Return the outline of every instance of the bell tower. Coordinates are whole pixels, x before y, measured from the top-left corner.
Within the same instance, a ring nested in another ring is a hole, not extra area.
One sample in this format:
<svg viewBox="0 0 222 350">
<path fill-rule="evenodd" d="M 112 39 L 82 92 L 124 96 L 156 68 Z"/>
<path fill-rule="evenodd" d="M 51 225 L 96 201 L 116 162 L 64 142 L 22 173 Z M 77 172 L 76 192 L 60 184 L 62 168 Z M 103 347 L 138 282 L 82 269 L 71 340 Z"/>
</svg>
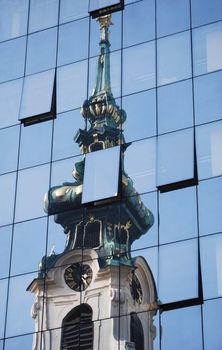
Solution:
<svg viewBox="0 0 222 350">
<path fill-rule="evenodd" d="M 54 215 L 54 221 L 62 227 L 67 238 L 64 250 L 61 254 L 52 254 L 41 259 L 39 276 L 32 281 L 27 290 L 35 294 L 36 300 L 32 309 L 32 316 L 35 321 L 36 335 L 33 340 L 33 350 L 72 350 L 78 349 L 93 350 L 113 350 L 117 349 L 152 350 L 156 331 L 152 321 L 158 308 L 156 288 L 152 273 L 144 257 L 131 257 L 131 246 L 134 241 L 147 232 L 154 222 L 153 214 L 143 203 L 124 167 L 124 153 L 130 145 L 125 142 L 122 126 L 127 117 L 126 112 L 117 105 L 111 90 L 110 63 L 110 36 L 111 14 L 97 18 L 100 24 L 100 53 L 97 65 L 97 73 L 95 87 L 90 98 L 84 102 L 81 111 L 82 116 L 87 122 L 88 127 L 84 130 L 79 129 L 74 139 L 79 145 L 82 155 L 82 160 L 76 163 L 73 172 L 74 181 L 50 188 L 45 197 L 45 209 L 49 215 Z M 103 196 L 103 185 L 107 194 Z"/>
</svg>

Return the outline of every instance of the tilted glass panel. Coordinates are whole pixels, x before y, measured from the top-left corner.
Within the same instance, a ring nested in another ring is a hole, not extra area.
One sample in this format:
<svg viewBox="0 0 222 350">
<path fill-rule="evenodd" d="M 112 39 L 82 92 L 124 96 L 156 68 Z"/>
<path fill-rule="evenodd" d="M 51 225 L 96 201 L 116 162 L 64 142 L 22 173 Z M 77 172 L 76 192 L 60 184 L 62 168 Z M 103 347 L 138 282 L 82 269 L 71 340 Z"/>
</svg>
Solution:
<svg viewBox="0 0 222 350">
<path fill-rule="evenodd" d="M 43 114 L 50 113 L 52 106 L 53 95 L 55 75 L 55 69 L 43 72 L 25 77 L 24 82 L 22 97 L 20 110 L 19 117 L 20 120 L 25 119 L 29 117 L 37 116 Z"/>
<path fill-rule="evenodd" d="M 0 278 L 8 277 L 9 273 L 10 255 L 11 248 L 12 230 L 12 226 L 10 225 L 8 226 L 0 227 Z"/>
<path fill-rule="evenodd" d="M 196 124 L 199 124 L 216 120 L 222 119 L 222 91 L 221 87 L 222 81 L 222 71 L 217 72 L 194 78 L 194 96 L 195 116 Z"/>
<path fill-rule="evenodd" d="M 58 68 L 57 73 L 57 113 L 70 110 L 75 108 L 79 108 L 81 106 L 87 95 L 87 70 L 88 60 L 83 61 L 68 65 Z"/>
<path fill-rule="evenodd" d="M 197 236 L 197 216 L 196 193 L 196 187 L 190 187 L 179 190 L 172 191 L 165 193 L 160 193 L 159 198 L 159 236 L 160 244 L 191 238 Z"/>
<path fill-rule="evenodd" d="M 124 136 L 127 142 L 136 140 L 156 135 L 156 89 L 151 90 L 132 95 L 127 96 L 122 99 L 122 108 L 127 112 L 127 118 L 125 122 L 122 127 L 124 134 Z"/>
<path fill-rule="evenodd" d="M 66 24 L 60 26 L 59 32 L 58 55 L 58 65 L 62 65 L 88 58 L 88 50 L 89 28 L 89 21 L 88 17 L 83 19 Z"/>
<path fill-rule="evenodd" d="M 4 336 L 5 317 L 6 307 L 7 294 L 8 284 L 8 279 L 2 279 L 4 280 L 0 280 L 0 296 L 1 294 L 0 303 L 0 307 L 1 311 L 0 316 L 0 338 L 3 338 Z"/>
<path fill-rule="evenodd" d="M 159 136 L 158 139 L 157 162 L 157 186 L 160 186 L 181 181 L 192 179 L 194 178 L 194 137 L 192 128 L 180 131 L 171 133 Z"/>
<path fill-rule="evenodd" d="M 0 214 L 1 212 L 0 219 L 0 225 L 6 225 L 12 223 L 13 217 L 14 207 L 15 189 L 16 177 L 16 173 L 9 173 L 11 174 L 1 175 L 0 178 L 0 191 L 1 195 L 0 208 Z"/>
<path fill-rule="evenodd" d="M 16 170 L 17 166 L 18 151 L 19 133 L 19 126 L 18 126 L 7 128 L 0 130 L 0 174 Z"/>
<path fill-rule="evenodd" d="M 58 16 L 59 4 L 59 0 L 31 0 L 30 3 L 30 7 L 29 28 L 29 32 L 33 32 L 47 28 L 55 26 L 58 24 Z"/>
<path fill-rule="evenodd" d="M 161 341 L 161 350 L 167 350 L 171 349 L 174 350 L 178 349 L 183 350 L 203 350 L 202 337 L 201 310 L 201 306 L 196 306 L 192 307 L 184 308 L 161 313 L 161 326 L 163 331 Z"/>
<path fill-rule="evenodd" d="M 221 299 L 210 300 L 205 302 L 203 306 L 203 317 L 204 348 L 206 350 L 210 350 L 214 349 L 216 350 L 220 350 L 222 342 L 222 334 L 221 330 L 222 318 L 222 299 L 220 298 Z"/>
<path fill-rule="evenodd" d="M 16 200 L 16 205 L 15 220 L 16 222 L 25 220 L 37 217 L 45 216 L 46 214 L 43 209 L 44 204 L 43 203 L 44 195 L 48 189 L 49 185 L 49 164 L 41 166 L 35 167 L 20 171 L 18 175 L 17 193 Z"/>
<path fill-rule="evenodd" d="M 7 1 L 0 1 L 0 41 L 2 41 L 21 36 L 27 33 L 28 12 L 29 0 L 13 0 Z"/>
<path fill-rule="evenodd" d="M 31 321 L 30 317 L 30 313 L 31 307 L 34 301 L 33 296 L 30 292 L 26 291 L 26 289 L 32 281 L 36 276 L 36 274 L 28 274 L 10 278 L 9 289 L 9 294 L 7 314 L 6 329 L 6 337 L 25 334 L 25 333 L 29 333 L 34 331 L 34 322 Z M 15 317 L 16 314 L 19 317 Z"/>
<path fill-rule="evenodd" d="M 163 85 L 185 79 L 191 77 L 191 55 L 190 32 L 188 31 L 181 33 L 162 38 L 157 41 L 157 81 L 158 85 Z"/>
<path fill-rule="evenodd" d="M 116 5 L 121 3 L 121 0 L 89 0 L 89 11 L 93 11 L 102 9 L 109 6 Z"/>
<path fill-rule="evenodd" d="M 198 28 L 193 30 L 193 63 L 194 75 L 198 75 L 211 72 L 222 68 L 222 22 L 217 22 L 219 23 L 212 24 Z"/>
<path fill-rule="evenodd" d="M 39 267 L 40 258 L 46 254 L 46 240 L 47 222 L 47 218 L 40 218 L 42 219 L 32 220 L 14 225 L 13 240 L 12 256 L 11 265 L 11 269 L 10 274 L 13 275 L 37 271 Z M 28 254 L 24 254 L 24 252 L 28 252 Z"/>
<path fill-rule="evenodd" d="M 60 23 L 68 22 L 74 20 L 84 17 L 88 16 L 88 6 L 89 0 L 74 0 L 76 1 L 70 0 L 61 0 L 60 7 Z"/>
<path fill-rule="evenodd" d="M 222 159 L 221 155 L 222 145 L 222 121 L 219 122 L 211 123 L 197 127 L 196 130 L 197 155 L 198 173 L 199 179 L 202 179 L 222 175 Z"/>
<path fill-rule="evenodd" d="M 197 239 L 193 239 L 186 241 L 164 245 L 159 247 L 159 290 L 158 297 L 162 303 L 170 303 L 199 297 L 198 296 L 198 248 Z"/>
<path fill-rule="evenodd" d="M 52 128 L 52 121 L 46 122 L 28 126 L 28 127 L 21 126 L 20 154 L 19 157 L 19 168 L 24 168 L 30 166 L 37 165 L 43 163 L 49 162 L 51 157 Z"/>
<path fill-rule="evenodd" d="M 219 0 L 192 0 L 191 3 L 192 23 L 194 27 L 212 22 L 222 19 L 222 2 Z"/>
<path fill-rule="evenodd" d="M 83 191 L 82 202 L 83 204 L 108 198 L 115 197 L 118 195 L 120 160 L 120 147 L 116 146 L 99 151 L 86 154 L 85 161 L 84 175 L 83 182 Z"/>
<path fill-rule="evenodd" d="M 210 234 L 218 232 L 222 232 L 222 215 L 221 217 L 222 209 L 222 203 L 221 199 L 222 187 L 222 177 L 213 179 L 200 182 L 198 188 L 198 196 L 199 218 L 199 225 L 200 235 Z"/>
<path fill-rule="evenodd" d="M 122 86 L 123 95 L 155 87 L 156 83 L 155 74 L 155 46 L 154 42 L 150 42 L 135 46 L 131 47 L 123 50 L 123 88 Z"/>
<path fill-rule="evenodd" d="M 156 188 L 156 138 L 151 138 L 135 142 L 133 142 L 127 149 L 125 153 L 125 171 L 133 181 L 133 185 L 135 189 L 138 193 L 142 193 L 155 190 Z"/>
<path fill-rule="evenodd" d="M 155 0 L 146 0 L 144 1 L 138 1 L 130 6 L 126 6 L 123 12 L 123 46 L 129 46 L 154 39 L 155 35 Z"/>
<path fill-rule="evenodd" d="M 26 75 L 35 73 L 55 67 L 56 61 L 57 34 L 57 28 L 53 28 L 51 29 L 45 30 L 34 34 L 30 34 L 28 37 L 27 55 L 26 66 Z"/>
<path fill-rule="evenodd" d="M 12 125 L 14 125 L 18 123 L 18 116 L 19 112 L 20 102 L 22 91 L 23 82 L 23 78 L 21 79 L 13 80 L 13 81 L 1 84 L 0 85 L 0 99 L 1 113 L 0 124 L 0 128 L 6 127 Z"/>
<path fill-rule="evenodd" d="M 189 29 L 190 25 L 190 11 L 189 0 L 179 0 L 181 1 L 173 0 L 157 0 L 157 32 L 158 36 L 163 36 Z"/>
<path fill-rule="evenodd" d="M 193 125 L 193 104 L 192 83 L 190 79 L 186 81 L 180 82 L 161 87 L 158 90 L 158 99 L 157 97 L 158 105 L 158 132 L 159 134 L 168 132 L 189 127 Z"/>
<path fill-rule="evenodd" d="M 204 299 L 207 299 L 217 297 L 222 297 L 222 234 L 217 234 L 210 236 L 201 238 L 200 243 L 201 268 L 202 273 L 203 289 L 203 293 Z"/>
<path fill-rule="evenodd" d="M 24 74 L 25 57 L 26 43 L 26 37 L 23 37 L 8 41 L 1 43 L 0 44 L 0 82 L 2 82 L 18 78 L 23 76 Z"/>
</svg>

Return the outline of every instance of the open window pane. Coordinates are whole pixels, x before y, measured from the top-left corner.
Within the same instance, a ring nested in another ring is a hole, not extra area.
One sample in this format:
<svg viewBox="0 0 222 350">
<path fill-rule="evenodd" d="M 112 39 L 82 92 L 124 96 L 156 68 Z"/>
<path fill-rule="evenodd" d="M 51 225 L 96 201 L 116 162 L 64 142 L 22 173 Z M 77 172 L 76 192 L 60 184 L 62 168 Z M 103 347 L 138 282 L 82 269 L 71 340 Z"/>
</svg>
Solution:
<svg viewBox="0 0 222 350">
<path fill-rule="evenodd" d="M 20 120 L 26 119 L 31 117 L 48 114 L 53 114 L 53 96 L 55 73 L 55 69 L 37 74 L 32 75 L 25 77 L 24 82 L 22 98 L 20 110 Z"/>
<path fill-rule="evenodd" d="M 158 141 L 157 169 L 157 186 L 159 187 L 165 185 L 179 182 L 194 179 L 194 137 L 192 128 L 185 130 L 159 136 Z"/>
<path fill-rule="evenodd" d="M 85 164 L 83 186 L 83 191 L 82 204 L 108 198 L 115 197 L 118 195 L 119 175 L 120 153 L 120 147 L 118 146 L 103 150 L 86 154 L 85 160 Z"/>
<path fill-rule="evenodd" d="M 122 9 L 124 4 L 124 0 L 89 0 L 89 12 L 92 17 L 97 17 L 100 15 L 104 15 L 111 12 Z"/>
</svg>

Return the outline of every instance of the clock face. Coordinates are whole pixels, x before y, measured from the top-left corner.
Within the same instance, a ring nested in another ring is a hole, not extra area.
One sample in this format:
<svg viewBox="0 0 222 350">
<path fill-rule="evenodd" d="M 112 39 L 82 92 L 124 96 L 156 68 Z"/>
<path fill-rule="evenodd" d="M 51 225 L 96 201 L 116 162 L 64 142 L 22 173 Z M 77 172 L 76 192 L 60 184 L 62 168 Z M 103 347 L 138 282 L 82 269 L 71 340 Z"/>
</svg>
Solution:
<svg viewBox="0 0 222 350">
<path fill-rule="evenodd" d="M 91 282 L 92 278 L 92 270 L 90 266 L 86 264 L 76 263 L 75 263 L 66 268 L 66 269 L 64 273 L 64 279 L 67 285 L 72 289 L 79 292 L 83 291 L 88 287 Z"/>
<path fill-rule="evenodd" d="M 130 289 L 133 300 L 134 300 L 139 304 L 143 303 L 142 302 L 143 293 L 142 292 L 142 288 L 140 283 L 135 273 L 132 273 L 132 276 L 130 282 Z"/>
</svg>

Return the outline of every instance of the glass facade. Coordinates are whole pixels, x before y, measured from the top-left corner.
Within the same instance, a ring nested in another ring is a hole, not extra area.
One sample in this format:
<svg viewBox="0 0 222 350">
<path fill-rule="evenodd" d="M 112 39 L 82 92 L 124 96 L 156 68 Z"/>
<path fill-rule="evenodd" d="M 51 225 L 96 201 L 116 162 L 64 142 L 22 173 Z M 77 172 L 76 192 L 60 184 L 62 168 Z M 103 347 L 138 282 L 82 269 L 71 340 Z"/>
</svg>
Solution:
<svg viewBox="0 0 222 350">
<path fill-rule="evenodd" d="M 84 191 L 84 203 L 115 197 L 115 215 L 119 217 L 119 225 L 116 229 L 116 242 L 123 245 L 125 208 L 119 197 L 131 203 L 142 201 L 153 214 L 154 222 L 148 233 L 132 243 L 131 253 L 133 257 L 143 256 L 149 265 L 157 291 L 158 309 L 154 318 L 155 333 L 153 345 L 144 350 L 222 350 L 221 324 L 222 320 L 222 155 L 222 2 L 217 0 L 125 0 L 125 8 L 112 14 L 112 23 L 110 30 L 110 65 L 111 87 L 115 102 L 127 113 L 127 118 L 118 129 L 119 146 L 110 143 L 105 151 L 96 148 L 92 154 L 77 145 L 78 130 L 90 130 L 89 121 L 80 115 L 81 107 L 90 97 L 95 86 L 99 55 L 99 23 L 89 16 L 88 0 L 0 0 L 0 188 L 1 193 L 0 218 L 0 350 L 30 350 L 37 334 L 34 326 L 35 312 L 35 296 L 26 289 L 41 271 L 41 257 L 62 253 L 66 244 L 67 232 L 44 209 L 44 194 L 53 186 L 69 186 L 80 172 L 77 166 L 85 158 Z M 111 322 L 116 331 L 116 349 L 123 350 L 122 324 L 126 321 L 139 327 L 137 318 L 121 312 L 121 297 L 117 313 L 106 319 L 99 315 L 94 323 L 94 330 L 104 325 L 108 329 Z M 135 193 L 121 192 L 119 185 L 119 171 L 122 164 L 120 149 L 124 149 L 124 170 L 133 182 Z M 42 322 L 38 327 L 42 339 L 56 336 L 62 329 L 51 329 L 43 322 L 47 307 L 42 312 Z M 79 222 L 86 223 L 90 215 L 90 206 L 77 205 Z M 141 320 L 149 319 L 151 310 L 141 307 L 137 317 Z M 43 298 L 50 292 L 43 278 Z M 92 10 L 106 2 L 92 1 Z M 70 208 L 64 207 L 55 214 L 65 214 Z M 119 283 L 124 272 L 119 264 Z M 104 214 L 110 210 L 109 204 L 105 203 Z M 24 126 L 23 120 L 31 120 L 31 125 Z M 130 341 L 139 344 L 135 334 Z M 114 5 L 120 1 L 108 1 L 108 5 Z M 82 242 L 90 231 L 82 233 Z M 85 244 L 74 241 L 80 249 Z M 82 297 L 82 290 L 79 294 L 79 305 Z M 84 263 L 81 254 L 79 264 Z M 64 194 L 57 192 L 58 198 Z"/>
</svg>

